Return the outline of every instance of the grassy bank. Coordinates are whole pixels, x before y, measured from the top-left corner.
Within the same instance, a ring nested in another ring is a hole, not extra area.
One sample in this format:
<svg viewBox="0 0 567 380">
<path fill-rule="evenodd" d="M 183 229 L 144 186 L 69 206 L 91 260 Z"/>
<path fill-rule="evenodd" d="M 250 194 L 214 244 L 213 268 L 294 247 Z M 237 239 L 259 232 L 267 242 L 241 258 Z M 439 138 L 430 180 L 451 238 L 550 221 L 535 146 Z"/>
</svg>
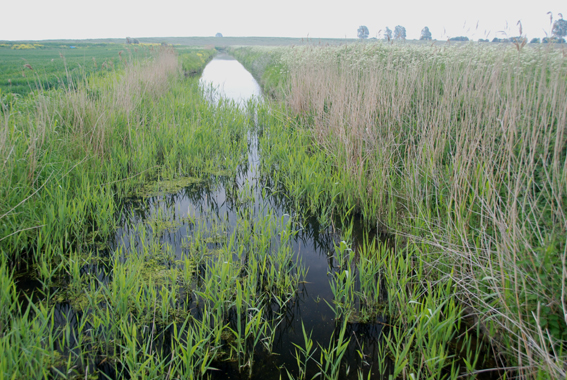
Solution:
<svg viewBox="0 0 567 380">
<path fill-rule="evenodd" d="M 203 69 L 209 61 L 213 59 L 214 55 L 216 54 L 216 50 L 212 48 L 205 49 L 193 48 L 187 48 L 179 47 L 176 49 L 179 53 L 179 57 L 181 64 L 181 66 L 185 76 L 197 76 L 201 74 Z"/>
<path fill-rule="evenodd" d="M 265 164 L 277 174 L 279 185 L 293 193 L 303 208 L 334 213 L 356 212 L 377 229 L 402 237 L 402 245 L 423 269 L 415 279 L 426 293 L 432 283 L 442 287 L 452 282 L 459 307 L 491 341 L 509 374 L 529 378 L 565 378 L 566 316 L 566 170 L 567 64 L 561 51 L 542 47 L 518 50 L 514 47 L 486 47 L 473 44 L 446 47 L 378 44 L 299 48 L 284 49 L 264 73 L 275 67 L 280 76 L 264 82 L 269 91 L 276 88 L 287 108 L 276 115 L 270 115 L 265 123 L 273 126 L 265 150 Z M 255 47 L 236 52 L 250 67 L 252 58 L 263 53 Z"/>
<path fill-rule="evenodd" d="M 281 99 L 286 95 L 282 92 L 286 86 L 285 80 L 286 76 L 284 74 L 287 68 L 281 60 L 283 49 L 270 47 L 260 47 L 254 48 L 239 47 L 228 49 L 230 53 L 246 67 L 251 73 L 261 86 L 265 94 L 275 99 Z"/>
</svg>

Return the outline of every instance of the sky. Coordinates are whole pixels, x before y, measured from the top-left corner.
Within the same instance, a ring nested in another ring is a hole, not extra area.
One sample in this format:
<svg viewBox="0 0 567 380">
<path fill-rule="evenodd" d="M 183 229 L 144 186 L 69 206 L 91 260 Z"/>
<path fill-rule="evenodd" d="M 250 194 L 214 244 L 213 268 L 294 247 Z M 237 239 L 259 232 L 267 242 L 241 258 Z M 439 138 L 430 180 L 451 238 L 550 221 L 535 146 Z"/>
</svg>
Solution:
<svg viewBox="0 0 567 380">
<path fill-rule="evenodd" d="M 555 19 L 559 18 L 558 13 L 564 13 L 567 20 L 567 0 L 515 0 L 428 0 L 353 1 L 319 0 L 199 0 L 122 1 L 97 0 L 91 1 L 65 0 L 28 0 L 21 2 L 6 0 L 2 6 L 2 20 L 0 24 L 0 40 L 86 39 L 93 38 L 119 38 L 213 36 L 219 32 L 226 36 L 254 36 L 315 38 L 356 38 L 356 30 L 361 25 L 367 26 L 371 37 L 381 38 L 386 25 L 393 30 L 397 24 L 406 27 L 407 39 L 418 39 L 423 26 L 428 26 L 434 39 L 443 40 L 451 37 L 466 36 L 472 39 L 516 36 L 520 34 L 517 22 L 521 21 L 524 33 L 528 38 L 543 37 L 551 30 L 549 11 Z"/>
</svg>

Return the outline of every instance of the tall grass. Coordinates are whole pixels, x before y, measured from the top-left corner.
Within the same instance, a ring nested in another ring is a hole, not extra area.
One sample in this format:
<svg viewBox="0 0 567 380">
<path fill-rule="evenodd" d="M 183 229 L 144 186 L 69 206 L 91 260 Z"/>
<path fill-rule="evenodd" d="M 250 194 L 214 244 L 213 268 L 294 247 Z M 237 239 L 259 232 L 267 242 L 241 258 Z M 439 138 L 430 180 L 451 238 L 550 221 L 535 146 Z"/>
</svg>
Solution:
<svg viewBox="0 0 567 380">
<path fill-rule="evenodd" d="M 298 47 L 286 49 L 278 63 L 286 68 L 281 74 L 287 112 L 267 115 L 265 124 L 278 124 L 266 138 L 263 152 L 268 155 L 265 164 L 274 168 L 279 181 L 299 196 L 305 205 L 320 209 L 326 204 L 337 204 L 335 212 L 344 213 L 352 208 L 378 229 L 399 235 L 423 265 L 420 281 L 453 282 L 461 306 L 504 356 L 502 364 L 526 379 L 547 376 L 563 379 L 566 375 L 567 309 L 567 243 L 566 193 L 567 175 L 567 62 L 563 50 L 543 47 L 519 49 L 475 45 L 440 46 L 386 45 L 380 43 L 335 47 Z M 294 159 L 285 158 L 285 150 L 293 151 Z M 286 138 L 294 140 L 288 144 L 276 143 Z M 318 148 L 304 148 L 315 141 Z"/>
</svg>

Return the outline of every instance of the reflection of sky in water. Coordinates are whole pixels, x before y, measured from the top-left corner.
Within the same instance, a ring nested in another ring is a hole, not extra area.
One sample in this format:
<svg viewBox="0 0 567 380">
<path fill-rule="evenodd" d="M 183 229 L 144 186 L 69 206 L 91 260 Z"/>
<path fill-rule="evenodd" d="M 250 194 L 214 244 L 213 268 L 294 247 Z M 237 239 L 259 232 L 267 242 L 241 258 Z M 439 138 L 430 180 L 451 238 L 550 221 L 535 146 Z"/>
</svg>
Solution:
<svg viewBox="0 0 567 380">
<path fill-rule="evenodd" d="M 253 97 L 261 97 L 261 89 L 259 85 L 250 73 L 235 59 L 225 54 L 218 54 L 205 68 L 200 79 L 201 83 L 205 88 L 212 87 L 218 90 L 221 97 L 236 101 L 241 104 Z"/>
</svg>

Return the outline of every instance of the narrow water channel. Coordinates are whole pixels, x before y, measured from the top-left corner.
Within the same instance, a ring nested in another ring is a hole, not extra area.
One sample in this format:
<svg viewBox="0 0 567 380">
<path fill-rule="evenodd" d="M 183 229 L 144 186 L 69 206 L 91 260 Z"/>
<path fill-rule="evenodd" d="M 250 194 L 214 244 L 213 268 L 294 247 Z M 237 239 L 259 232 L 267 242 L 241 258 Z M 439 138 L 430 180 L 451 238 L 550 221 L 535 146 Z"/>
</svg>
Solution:
<svg viewBox="0 0 567 380">
<path fill-rule="evenodd" d="M 218 100 L 220 97 L 232 100 L 243 106 L 248 100 L 261 97 L 261 89 L 259 85 L 252 75 L 235 59 L 227 54 L 221 53 L 214 58 L 205 68 L 200 79 L 201 85 L 206 88 L 217 90 L 212 92 L 214 100 Z"/>
<path fill-rule="evenodd" d="M 297 377 L 296 345 L 304 346 L 303 326 L 312 337 L 319 356 L 320 347 L 328 347 L 330 341 L 339 334 L 340 323 L 334 319 L 335 315 L 327 303 L 333 304 L 333 295 L 329 282 L 330 278 L 337 269 L 334 262 L 335 245 L 340 245 L 341 237 L 339 232 L 321 228 L 313 217 L 302 225 L 292 227 L 298 232 L 290 243 L 296 259 L 306 271 L 306 277 L 301 282 L 298 291 L 277 326 L 272 353 L 256 348 L 252 372 L 240 371 L 237 362 L 216 360 L 212 365 L 219 370 L 210 372 L 213 379 L 278 379 L 287 377 L 286 371 Z M 222 221 L 225 227 L 222 231 L 223 239 L 213 239 L 215 233 L 218 238 L 218 229 L 209 222 L 207 228 L 214 230 L 209 236 L 208 248 L 214 249 L 226 243 L 233 234 L 242 215 L 238 202 L 234 202 L 234 189 L 245 192 L 253 198 L 253 223 L 267 215 L 276 220 L 283 220 L 282 226 L 289 223 L 293 210 L 286 208 L 284 200 L 271 196 L 264 191 L 260 178 L 259 165 L 260 155 L 257 136 L 251 133 L 247 136 L 249 149 L 247 164 L 243 166 L 235 182 L 219 182 L 211 188 L 205 188 L 200 184 L 192 184 L 177 193 L 152 198 L 144 213 L 136 212 L 133 208 L 128 221 L 117 233 L 115 245 L 129 251 L 133 245 L 145 244 L 136 227 L 160 214 L 177 221 L 179 227 L 162 235 L 161 243 L 170 247 L 177 260 L 181 258 L 187 241 L 197 232 L 193 221 L 202 219 Z M 222 98 L 233 101 L 240 106 L 245 106 L 250 99 L 261 99 L 261 89 L 250 73 L 235 59 L 227 55 L 221 54 L 213 59 L 202 72 L 201 85 L 210 91 L 210 101 L 217 102 Z M 349 347 L 342 362 L 341 378 L 354 379 L 361 373 L 372 378 L 388 377 L 386 373 L 380 373 L 370 358 L 376 358 L 384 321 L 379 317 L 372 323 L 348 323 L 346 332 L 350 340 Z M 320 370 L 312 363 L 307 366 L 306 377 L 311 378 Z M 278 308 L 274 308 L 277 313 L 282 311 Z M 365 355 L 362 359 L 359 352 Z"/>
</svg>

